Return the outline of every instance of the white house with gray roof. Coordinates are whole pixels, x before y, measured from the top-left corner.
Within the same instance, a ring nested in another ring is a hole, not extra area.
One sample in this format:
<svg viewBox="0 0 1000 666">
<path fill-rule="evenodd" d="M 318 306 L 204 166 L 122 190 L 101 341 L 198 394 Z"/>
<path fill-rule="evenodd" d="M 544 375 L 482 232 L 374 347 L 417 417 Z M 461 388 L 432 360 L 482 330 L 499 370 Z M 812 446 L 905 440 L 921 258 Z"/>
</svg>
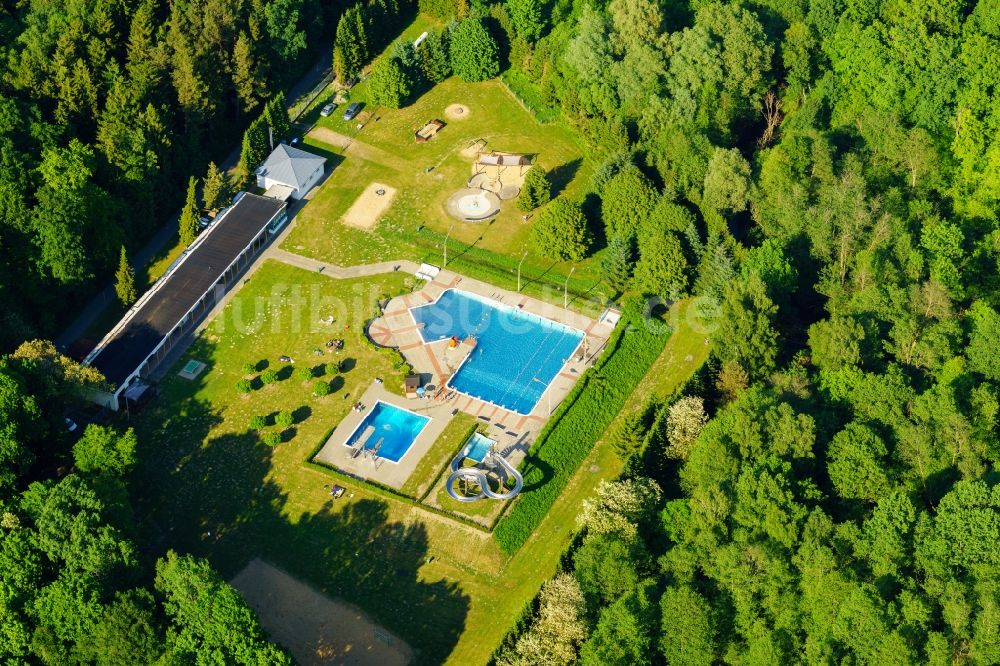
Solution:
<svg viewBox="0 0 1000 666">
<path fill-rule="evenodd" d="M 281 143 L 270 154 L 256 171 L 257 186 L 265 190 L 265 196 L 286 200 L 290 198 L 297 200 L 302 198 L 320 179 L 324 172 L 326 159 L 300 149 Z"/>
</svg>

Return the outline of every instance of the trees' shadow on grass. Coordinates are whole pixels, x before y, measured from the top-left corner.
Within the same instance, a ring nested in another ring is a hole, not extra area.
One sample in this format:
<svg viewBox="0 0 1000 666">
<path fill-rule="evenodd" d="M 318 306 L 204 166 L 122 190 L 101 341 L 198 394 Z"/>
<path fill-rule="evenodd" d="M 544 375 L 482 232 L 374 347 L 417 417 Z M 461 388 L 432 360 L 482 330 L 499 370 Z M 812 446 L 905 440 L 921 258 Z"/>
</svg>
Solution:
<svg viewBox="0 0 1000 666">
<path fill-rule="evenodd" d="M 284 365 L 281 369 L 277 371 L 277 380 L 282 381 L 289 379 L 292 375 L 294 371 L 294 367 L 291 365 Z"/>
<path fill-rule="evenodd" d="M 582 164 L 582 159 L 576 158 L 552 169 L 548 174 L 550 182 L 552 186 L 552 197 L 554 198 L 560 195 L 574 178 L 579 169 Z"/>
<path fill-rule="evenodd" d="M 340 372 L 349 372 L 355 368 L 357 364 L 357 360 L 353 358 L 348 357 L 343 359 L 339 361 Z"/>
<path fill-rule="evenodd" d="M 528 492 L 536 489 L 549 482 L 554 477 L 554 470 L 548 463 L 536 457 L 532 456 L 527 459 L 526 464 L 522 471 L 524 482 L 522 492 Z"/>
<path fill-rule="evenodd" d="M 428 538 L 424 525 L 390 521 L 388 501 L 371 499 L 328 501 L 319 511 L 302 515 L 298 510 L 286 511 L 287 495 L 269 478 L 274 450 L 262 443 L 253 431 L 210 436 L 225 420 L 226 412 L 196 397 L 205 380 L 169 382 L 161 396 L 134 422 L 139 432 L 133 500 L 149 558 L 156 558 L 170 549 L 207 558 L 228 579 L 255 557 L 263 557 L 325 593 L 361 606 L 377 622 L 403 638 L 416 652 L 418 663 L 442 663 L 453 650 L 464 628 L 470 600 L 453 581 L 422 582 L 417 574 L 428 558 Z M 305 475 L 296 492 L 307 494 L 334 483 L 321 475 Z M 212 357 L 211 345 L 204 345 L 202 358 Z M 310 415 L 299 408 L 295 419 Z"/>
<path fill-rule="evenodd" d="M 312 415 L 312 408 L 306 405 L 304 405 L 299 407 L 292 412 L 294 423 L 298 424 L 301 423 L 307 419 Z"/>
<path fill-rule="evenodd" d="M 343 377 L 338 375 L 331 379 L 329 383 L 332 394 L 342 389 L 345 385 L 345 381 Z"/>
<path fill-rule="evenodd" d="M 418 571 L 428 557 L 428 539 L 424 525 L 392 522 L 388 519 L 388 505 L 384 500 L 365 499 L 349 504 L 327 503 L 320 512 L 302 517 L 294 526 L 272 514 L 270 522 L 263 515 L 257 525 L 267 537 L 260 540 L 263 557 L 280 564 L 294 575 L 317 584 L 323 592 L 358 604 L 378 622 L 398 634 L 418 651 L 417 661 L 421 663 L 442 663 L 453 649 L 463 629 L 470 601 L 456 583 L 448 581 L 424 582 L 418 580 Z"/>
</svg>

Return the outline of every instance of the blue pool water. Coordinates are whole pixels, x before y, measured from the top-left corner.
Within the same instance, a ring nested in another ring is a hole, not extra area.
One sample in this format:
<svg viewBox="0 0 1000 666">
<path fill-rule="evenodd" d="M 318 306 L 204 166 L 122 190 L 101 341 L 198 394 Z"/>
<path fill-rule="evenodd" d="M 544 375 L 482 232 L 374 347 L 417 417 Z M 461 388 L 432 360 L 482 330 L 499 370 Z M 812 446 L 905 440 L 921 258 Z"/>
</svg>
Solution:
<svg viewBox="0 0 1000 666">
<path fill-rule="evenodd" d="M 477 462 L 482 462 L 490 451 L 494 441 L 478 432 L 477 431 L 469 440 L 465 448 L 464 455 L 469 458 Z"/>
<path fill-rule="evenodd" d="M 344 444 L 351 447 L 359 437 L 365 437 L 369 425 L 374 429 L 364 442 L 364 449 L 371 450 L 381 441 L 377 456 L 395 463 L 404 456 L 420 433 L 430 420 L 429 417 L 419 415 L 404 409 L 378 401 Z"/>
<path fill-rule="evenodd" d="M 557 323 L 469 293 L 451 289 L 444 292 L 436 302 L 410 309 L 425 342 L 432 342 L 454 336 L 460 339 L 472 336 L 478 340 L 476 348 L 448 383 L 454 389 L 521 414 L 529 414 L 542 396 L 546 388 L 578 346 L 583 336 L 581 331 Z"/>
</svg>

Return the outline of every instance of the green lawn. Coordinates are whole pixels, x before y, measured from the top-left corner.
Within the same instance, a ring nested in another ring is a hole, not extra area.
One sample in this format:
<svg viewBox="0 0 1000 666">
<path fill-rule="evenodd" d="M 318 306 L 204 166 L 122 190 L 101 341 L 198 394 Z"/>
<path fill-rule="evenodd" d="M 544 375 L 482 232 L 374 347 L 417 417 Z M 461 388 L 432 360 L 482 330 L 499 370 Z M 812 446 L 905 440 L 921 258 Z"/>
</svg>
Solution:
<svg viewBox="0 0 1000 666">
<path fill-rule="evenodd" d="M 272 261 L 261 267 L 160 384 L 161 395 L 132 423 L 139 430 L 141 446 L 135 487 L 143 490 L 137 501 L 141 519 L 161 551 L 171 547 L 208 557 L 228 576 L 253 557 L 264 557 L 327 593 L 358 605 L 417 649 L 420 663 L 483 663 L 541 584 L 551 574 L 572 536 L 578 506 L 600 480 L 618 474 L 619 464 L 608 446 L 597 445 L 529 541 L 512 559 L 503 556 L 489 534 L 423 509 L 419 504 L 394 499 L 359 482 L 346 482 L 349 493 L 337 501 L 329 497 L 330 477 L 303 464 L 350 408 L 350 396 L 358 395 L 376 376 L 391 377 L 390 359 L 361 341 L 360 326 L 378 294 L 406 290 L 405 277 L 397 273 L 357 280 L 335 280 Z M 343 357 L 351 360 L 329 397 L 312 398 L 310 384 L 292 376 L 242 397 L 234 389 L 244 363 L 266 361 L 273 368 L 283 370 L 276 357 L 287 353 L 297 367 L 318 365 L 332 355 L 312 357 L 312 350 L 334 335 L 346 339 Z M 293 411 L 297 423 L 274 450 L 262 444 L 247 426 L 252 414 L 272 416 L 279 410 Z M 428 475 L 459 443 L 458 424 L 426 465 Z M 179 378 L 175 372 L 191 358 L 206 362 L 207 369 L 196 382 Z M 660 370 L 680 382 L 694 367 L 668 364 Z M 664 356 L 690 343 L 683 329 L 667 343 Z M 319 316 L 332 311 L 338 320 L 332 328 L 318 323 Z"/>
<path fill-rule="evenodd" d="M 422 457 L 409 478 L 400 489 L 402 493 L 418 499 L 423 497 L 451 462 L 461 446 L 465 444 L 476 428 L 477 420 L 472 416 L 460 411 L 451 419 L 428 452 Z"/>
<path fill-rule="evenodd" d="M 528 250 L 521 270 L 524 292 L 561 304 L 562 290 L 573 264 L 554 262 L 534 253 L 529 242 L 531 223 L 523 221 L 513 202 L 504 203 L 500 214 L 484 224 L 459 222 L 447 215 L 444 205 L 450 195 L 462 187 L 470 175 L 473 156 L 460 154 L 474 139 L 484 138 L 491 149 L 532 154 L 552 175 L 556 191 L 563 196 L 581 198 L 586 194 L 592 172 L 600 158 L 589 155 L 580 138 L 563 123 L 539 124 L 497 80 L 470 85 L 452 77 L 400 110 L 373 109 L 374 118 L 359 132 L 336 115 L 317 119 L 318 127 L 354 137 L 357 143 L 346 151 L 313 137 L 305 140 L 306 145 L 331 157 L 338 163 L 325 184 L 302 212 L 283 248 L 345 266 L 403 257 L 442 266 L 444 242 L 448 238 L 448 268 L 505 288 L 515 288 L 517 264 Z M 349 228 L 338 220 L 372 180 L 397 188 L 396 202 L 372 231 Z M 607 295 L 600 279 L 600 253 L 576 264 L 568 283 L 574 306 L 588 312 L 599 312 Z M 461 103 L 470 109 L 466 119 L 450 121 L 429 143 L 416 144 L 412 132 L 431 118 L 446 119 L 444 109 L 452 103 Z M 364 98 L 367 81 L 351 90 L 351 100 Z"/>
<path fill-rule="evenodd" d="M 513 557 L 504 556 L 490 534 L 357 481 L 338 481 L 304 463 L 349 410 L 352 402 L 378 375 L 393 389 L 391 358 L 362 341 L 361 326 L 379 295 L 409 289 L 407 276 L 396 273 L 355 280 L 339 280 L 269 261 L 261 267 L 160 383 L 161 394 L 133 423 L 140 432 L 137 509 L 158 550 L 173 548 L 209 557 L 225 575 L 235 574 L 253 556 L 265 558 L 324 592 L 358 605 L 413 646 L 419 663 L 484 664 L 517 617 L 551 575 L 572 538 L 580 505 L 600 481 L 619 474 L 621 464 L 603 439 L 593 448 L 530 538 Z M 314 149 L 330 156 L 337 168 L 296 219 L 284 249 L 344 265 L 408 258 L 442 265 L 443 241 L 448 234 L 448 268 L 505 287 L 515 287 L 515 269 L 527 247 L 530 227 L 510 204 L 489 224 L 455 222 L 445 215 L 442 202 L 469 177 L 471 158 L 457 154 L 472 138 L 485 137 L 495 149 L 536 153 L 564 196 L 583 197 L 598 158 L 590 155 L 574 132 L 558 122 L 542 126 L 497 82 L 466 84 L 452 78 L 398 111 L 375 110 L 375 118 L 356 135 L 365 145 L 347 152 L 308 139 Z M 523 265 L 524 292 L 562 305 L 566 276 L 573 307 L 592 313 L 604 306 L 598 254 L 572 267 L 528 253 Z M 638 405 L 649 392 L 667 392 L 688 378 L 707 353 L 702 334 L 680 325 L 630 401 Z M 462 415 L 451 423 L 403 490 L 446 506 L 450 499 L 439 497 L 440 473 L 475 421 Z M 338 219 L 373 179 L 399 188 L 398 198 L 384 220 L 371 232 L 347 228 Z M 312 356 L 331 337 L 345 338 L 346 371 L 332 379 L 335 392 L 323 398 L 312 397 L 312 382 L 296 377 L 294 368 L 319 366 L 332 355 Z M 280 410 L 292 411 L 296 420 L 276 448 L 266 447 L 248 426 L 254 414 L 272 418 Z M 411 132 L 454 102 L 470 107 L 468 119 L 450 122 L 430 143 L 416 145 Z M 263 362 L 280 372 L 281 381 L 241 397 L 235 389 L 245 363 Z M 175 372 L 191 358 L 208 364 L 197 381 L 182 380 Z M 344 134 L 356 132 L 336 114 L 318 125 Z M 468 516 L 498 510 L 482 502 L 457 508 Z M 346 486 L 349 493 L 333 501 L 328 488 L 335 482 Z M 406 33 L 413 38 L 429 25 L 420 18 Z M 366 82 L 351 91 L 352 100 L 365 99 Z M 334 326 L 318 324 L 329 313 L 337 318 Z M 285 353 L 296 363 L 279 363 Z"/>
</svg>

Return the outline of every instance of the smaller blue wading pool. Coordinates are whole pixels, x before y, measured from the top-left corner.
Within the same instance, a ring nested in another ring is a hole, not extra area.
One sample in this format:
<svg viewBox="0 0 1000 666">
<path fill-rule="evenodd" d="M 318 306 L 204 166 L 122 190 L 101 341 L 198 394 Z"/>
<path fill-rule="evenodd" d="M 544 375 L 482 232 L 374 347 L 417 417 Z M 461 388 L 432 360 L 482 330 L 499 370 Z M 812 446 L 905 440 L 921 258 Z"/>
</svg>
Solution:
<svg viewBox="0 0 1000 666">
<path fill-rule="evenodd" d="M 489 453 L 494 442 L 489 438 L 477 432 L 468 440 L 463 454 L 468 458 L 481 463 Z"/>
<path fill-rule="evenodd" d="M 363 444 L 364 449 L 370 451 L 378 447 L 378 457 L 395 463 L 402 459 L 426 425 L 430 422 L 430 418 L 416 414 L 408 410 L 378 401 L 344 443 L 349 447 L 355 445 L 359 438 L 365 438 Z"/>
</svg>

